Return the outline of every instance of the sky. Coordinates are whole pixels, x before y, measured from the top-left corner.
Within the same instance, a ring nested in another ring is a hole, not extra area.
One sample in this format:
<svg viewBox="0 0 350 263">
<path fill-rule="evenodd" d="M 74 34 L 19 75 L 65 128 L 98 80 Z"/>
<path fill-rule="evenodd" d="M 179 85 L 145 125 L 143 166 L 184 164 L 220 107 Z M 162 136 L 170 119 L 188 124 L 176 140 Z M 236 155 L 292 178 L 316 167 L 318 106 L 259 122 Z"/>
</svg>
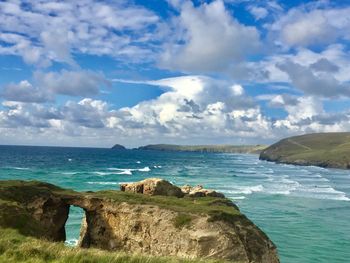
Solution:
<svg viewBox="0 0 350 263">
<path fill-rule="evenodd" d="M 132 147 L 154 143 L 197 144 L 269 144 L 285 137 L 314 132 L 350 131 L 350 0 L 329 1 L 245 0 L 168 0 L 100 1 L 0 0 L 0 144 L 109 147 L 117 143 Z"/>
</svg>

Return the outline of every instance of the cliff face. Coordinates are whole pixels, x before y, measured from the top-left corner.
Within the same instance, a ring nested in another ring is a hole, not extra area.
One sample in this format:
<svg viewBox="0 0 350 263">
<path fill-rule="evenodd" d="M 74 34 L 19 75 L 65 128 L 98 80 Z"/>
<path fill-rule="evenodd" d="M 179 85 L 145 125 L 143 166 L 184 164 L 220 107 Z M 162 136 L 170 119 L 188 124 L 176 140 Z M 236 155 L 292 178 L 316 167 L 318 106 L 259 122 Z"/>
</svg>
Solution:
<svg viewBox="0 0 350 263">
<path fill-rule="evenodd" d="M 276 253 L 276 249 L 272 242 L 255 226 L 243 216 L 238 216 L 230 222 L 216 220 L 207 215 L 185 214 L 151 205 L 133 205 L 125 203 L 118 204 L 108 204 L 93 213 L 87 214 L 79 246 L 86 247 L 97 247 L 102 249 L 131 251 L 137 253 L 143 253 L 158 256 L 165 255 L 192 258 L 213 258 L 244 262 L 263 262 L 270 263 L 279 262 Z"/>
<path fill-rule="evenodd" d="M 228 199 L 208 197 L 195 198 L 187 196 L 180 198 L 169 196 L 147 196 L 139 194 L 116 191 L 104 191 L 93 193 L 79 193 L 62 189 L 46 183 L 15 181 L 0 182 L 0 227 L 9 227 L 16 228 L 24 233 L 57 241 L 65 241 L 65 223 L 67 219 L 70 205 L 79 206 L 85 210 L 85 217 L 82 227 L 79 246 L 87 248 L 94 247 L 108 250 L 147 254 L 159 256 L 164 255 L 191 258 L 212 258 L 243 262 L 263 262 L 270 263 L 279 262 L 275 246 L 262 231 L 243 215 L 239 211 L 237 207 Z M 19 224 L 10 224 L 22 217 L 27 219 Z M 11 211 L 12 220 L 6 220 L 7 211 Z M 8 205 L 14 209 L 8 210 Z"/>
</svg>

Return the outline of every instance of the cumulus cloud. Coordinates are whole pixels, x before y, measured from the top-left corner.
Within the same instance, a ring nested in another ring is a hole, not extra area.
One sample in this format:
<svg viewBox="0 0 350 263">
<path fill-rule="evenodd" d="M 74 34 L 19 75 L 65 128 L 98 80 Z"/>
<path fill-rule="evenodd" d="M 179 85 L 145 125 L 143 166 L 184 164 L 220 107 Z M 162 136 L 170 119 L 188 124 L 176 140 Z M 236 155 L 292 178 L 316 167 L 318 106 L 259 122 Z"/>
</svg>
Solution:
<svg viewBox="0 0 350 263">
<path fill-rule="evenodd" d="M 109 86 L 110 82 L 106 80 L 103 74 L 95 73 L 91 71 L 71 71 L 63 70 L 59 72 L 35 72 L 33 79 L 34 84 L 31 84 L 27 79 L 16 84 L 7 84 L 0 93 L 0 97 L 6 100 L 11 101 L 34 103 L 42 103 L 54 100 L 56 95 L 63 95 L 83 97 L 87 96 L 91 96 L 99 94 L 99 91 L 102 86 Z"/>
<path fill-rule="evenodd" d="M 36 72 L 34 75 L 34 80 L 37 84 L 39 86 L 50 91 L 55 94 L 74 96 L 86 96 L 97 95 L 101 86 L 109 86 L 110 84 L 108 80 L 101 74 L 90 71 L 71 71 L 63 70 L 59 72 L 50 72 L 46 73 L 40 72 Z"/>
<path fill-rule="evenodd" d="M 249 12 L 253 15 L 256 20 L 264 19 L 268 14 L 268 10 L 266 8 L 257 6 L 249 6 L 248 8 Z"/>
<path fill-rule="evenodd" d="M 310 65 L 310 68 L 313 70 L 320 72 L 324 72 L 328 73 L 337 72 L 339 69 L 339 67 L 325 58 L 322 58 L 320 59 L 314 63 Z"/>
<path fill-rule="evenodd" d="M 165 43 L 165 50 L 162 55 L 160 64 L 167 68 L 193 72 L 219 71 L 241 60 L 247 55 L 251 54 L 257 51 L 260 45 L 259 33 L 255 27 L 240 24 L 228 11 L 221 0 L 217 0 L 208 4 L 204 4 L 195 8 L 191 2 L 186 2 L 181 5 L 180 10 L 180 16 L 175 21 L 175 38 L 169 43 Z"/>
<path fill-rule="evenodd" d="M 277 65 L 277 67 L 284 72 L 287 73 L 293 85 L 307 94 L 311 95 L 327 97 L 332 98 L 341 96 L 350 97 L 350 90 L 349 86 L 340 82 L 329 74 L 322 72 L 316 74 L 309 68 L 290 61 L 286 61 Z"/>
<path fill-rule="evenodd" d="M 140 60 L 144 60 L 150 57 L 152 42 L 156 37 L 151 33 L 158 30 L 156 23 L 160 21 L 157 15 L 143 7 L 134 5 L 126 1 L 105 2 L 89 0 L 79 1 L 40 1 L 9 1 L 0 1 L 0 39 L 3 44 L 0 45 L 0 54 L 20 55 L 26 63 L 33 64 L 45 67 L 50 65 L 52 61 L 62 62 L 75 65 L 72 53 L 82 53 L 96 55 L 108 55 L 120 59 L 126 58 Z"/>
<path fill-rule="evenodd" d="M 350 27 L 350 22 L 347 18 L 350 14 L 350 8 L 332 8 L 327 6 L 322 8 L 318 8 L 313 5 L 302 6 L 293 8 L 286 14 L 281 15 L 280 19 L 279 19 L 269 26 L 271 34 L 275 35 L 277 39 L 281 44 L 289 46 L 307 46 L 327 44 L 333 43 L 337 38 L 349 40 L 350 36 L 348 28 Z"/>
<path fill-rule="evenodd" d="M 287 94 L 259 95 L 258 100 L 268 100 L 270 107 L 278 107 L 286 111 L 286 117 L 275 119 L 271 119 L 262 112 L 258 103 L 246 94 L 243 86 L 225 81 L 219 81 L 205 76 L 184 76 L 150 81 L 146 84 L 162 86 L 165 92 L 157 98 L 141 102 L 134 106 L 115 109 L 111 105 L 104 101 L 85 98 L 79 101 L 69 101 L 60 106 L 46 105 L 35 103 L 3 102 L 3 108 L 0 112 L 0 132 L 6 136 L 12 136 L 9 131 L 25 131 L 24 138 L 31 138 L 31 136 L 51 138 L 57 136 L 70 142 L 74 136 L 79 143 L 79 138 L 84 138 L 85 142 L 95 145 L 94 140 L 104 145 L 113 144 L 116 137 L 122 142 L 129 143 L 130 138 L 134 138 L 132 144 L 142 144 L 163 141 L 177 143 L 232 142 L 237 143 L 244 141 L 254 143 L 306 132 L 335 131 L 345 129 L 350 126 L 350 115 L 347 111 L 341 114 L 342 118 L 335 118 L 324 110 L 322 100 L 315 97 L 307 96 L 298 97 Z"/>
<path fill-rule="evenodd" d="M 32 84 L 25 80 L 18 83 L 19 84 L 14 84 L 14 83 L 6 85 L 3 90 L 0 94 L 0 96 L 6 100 L 11 101 L 16 101 L 34 103 L 39 103 L 46 102 L 52 99 L 52 97 L 46 92 L 45 91 L 33 86 Z"/>
</svg>

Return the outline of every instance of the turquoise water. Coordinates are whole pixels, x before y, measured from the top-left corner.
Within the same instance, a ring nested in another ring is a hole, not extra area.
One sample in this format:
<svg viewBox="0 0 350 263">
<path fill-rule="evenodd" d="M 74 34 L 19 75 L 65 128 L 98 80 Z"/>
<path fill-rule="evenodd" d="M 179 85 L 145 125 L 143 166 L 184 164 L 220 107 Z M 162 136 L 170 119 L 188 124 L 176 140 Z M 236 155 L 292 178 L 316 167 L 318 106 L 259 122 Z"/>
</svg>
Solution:
<svg viewBox="0 0 350 263">
<path fill-rule="evenodd" d="M 131 182 L 150 177 L 159 177 L 167 179 L 176 184 L 201 184 L 208 188 L 212 188 L 222 192 L 235 201 L 246 215 L 268 234 L 278 248 L 282 263 L 309 263 L 313 262 L 326 263 L 350 262 L 350 171 L 276 164 L 258 160 L 258 155 L 229 154 L 175 153 L 151 151 L 116 151 L 105 149 L 31 147 L 16 147 L 0 146 L 0 179 L 32 179 L 45 181 L 80 191 L 85 190 L 118 189 L 121 182 Z M 82 214 L 81 210 L 73 207 L 67 225 L 67 241 L 73 244 L 79 235 L 80 222 Z"/>
</svg>

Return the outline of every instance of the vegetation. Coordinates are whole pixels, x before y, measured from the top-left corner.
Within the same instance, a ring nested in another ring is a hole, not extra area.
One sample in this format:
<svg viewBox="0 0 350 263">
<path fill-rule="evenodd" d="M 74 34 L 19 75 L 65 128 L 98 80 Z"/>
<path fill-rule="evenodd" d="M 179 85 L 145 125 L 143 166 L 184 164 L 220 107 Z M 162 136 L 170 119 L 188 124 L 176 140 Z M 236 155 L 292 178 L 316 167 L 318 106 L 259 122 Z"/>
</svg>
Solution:
<svg viewBox="0 0 350 263">
<path fill-rule="evenodd" d="M 303 135 L 284 139 L 272 145 L 260 153 L 260 159 L 285 163 L 303 165 L 314 165 L 324 167 L 330 167 L 348 169 L 350 168 L 350 133 L 346 132 L 342 133 L 320 133 Z"/>
<path fill-rule="evenodd" d="M 63 243 L 51 242 L 21 235 L 17 230 L 0 228 L 0 262 L 13 263 L 21 262 L 36 263 L 44 263 L 48 262 L 63 263 L 92 263 L 96 262 L 103 263 L 180 263 L 219 263 L 223 261 L 205 260 L 189 260 L 172 257 L 156 257 L 141 255 L 135 255 L 122 252 L 110 252 L 102 250 L 89 248 L 90 249 L 73 248 L 65 246 Z"/>
<path fill-rule="evenodd" d="M 108 190 L 106 191 L 100 191 L 88 194 L 88 196 L 102 198 L 114 202 L 125 202 L 133 204 L 142 204 L 153 205 L 172 210 L 181 213 L 190 213 L 209 214 L 213 211 L 221 211 L 234 216 L 242 215 L 241 214 L 238 209 L 230 200 L 226 199 L 211 197 L 201 197 L 197 198 L 191 197 L 187 197 L 179 198 L 171 196 L 149 196 L 145 195 L 119 191 Z"/>
<path fill-rule="evenodd" d="M 173 223 L 176 228 L 181 228 L 187 225 L 191 225 L 190 224 L 192 220 L 192 217 L 190 215 L 186 214 L 178 214 L 175 218 Z"/>
<path fill-rule="evenodd" d="M 171 151 L 175 151 L 196 152 L 201 152 L 224 153 L 253 153 L 257 154 L 267 147 L 266 145 L 183 145 L 161 144 L 156 144 L 154 145 L 150 145 L 139 147 L 138 149 L 144 150 L 148 150 Z"/>
<path fill-rule="evenodd" d="M 51 242 L 42 238 L 44 229 L 32 216 L 27 205 L 37 198 L 44 197 L 51 194 L 64 198 L 87 198 L 100 198 L 108 201 L 117 202 L 125 202 L 139 204 L 145 204 L 159 206 L 179 212 L 179 214 L 174 221 L 174 225 L 179 228 L 189 225 L 192 219 L 193 213 L 207 214 L 212 215 L 218 212 L 226 218 L 242 216 L 237 208 L 230 200 L 210 197 L 194 198 L 185 197 L 181 198 L 162 196 L 148 196 L 137 194 L 118 191 L 81 192 L 76 192 L 72 190 L 66 190 L 56 186 L 46 183 L 34 181 L 0 181 L 0 262 L 29 262 L 33 263 L 46 262 L 68 262 L 72 263 L 79 262 L 112 262 L 137 263 L 146 262 L 150 263 L 175 262 L 192 263 L 221 262 L 219 261 L 197 260 L 186 260 L 173 257 L 169 258 L 163 257 L 153 257 L 141 255 L 132 255 L 122 252 L 111 252 L 95 249 L 86 249 L 65 247 L 63 243 Z"/>
</svg>

